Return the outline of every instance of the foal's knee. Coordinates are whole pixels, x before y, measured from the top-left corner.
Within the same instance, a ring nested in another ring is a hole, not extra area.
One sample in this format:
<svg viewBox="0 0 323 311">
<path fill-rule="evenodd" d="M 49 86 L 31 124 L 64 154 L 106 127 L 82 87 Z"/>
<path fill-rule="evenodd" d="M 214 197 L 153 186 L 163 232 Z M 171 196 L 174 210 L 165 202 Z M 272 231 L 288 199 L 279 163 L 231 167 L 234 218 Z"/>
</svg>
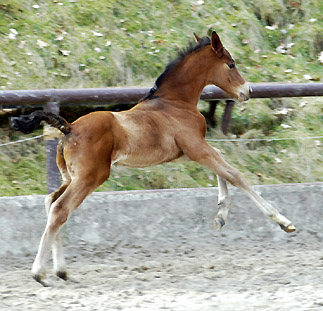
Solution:
<svg viewBox="0 0 323 311">
<path fill-rule="evenodd" d="M 234 186 L 237 187 L 242 188 L 246 185 L 246 181 L 242 174 L 241 175 L 240 171 L 232 167 L 228 167 L 230 168 L 226 168 L 225 171 L 220 173 L 219 175 L 223 178 L 227 180 L 229 182 Z"/>
</svg>

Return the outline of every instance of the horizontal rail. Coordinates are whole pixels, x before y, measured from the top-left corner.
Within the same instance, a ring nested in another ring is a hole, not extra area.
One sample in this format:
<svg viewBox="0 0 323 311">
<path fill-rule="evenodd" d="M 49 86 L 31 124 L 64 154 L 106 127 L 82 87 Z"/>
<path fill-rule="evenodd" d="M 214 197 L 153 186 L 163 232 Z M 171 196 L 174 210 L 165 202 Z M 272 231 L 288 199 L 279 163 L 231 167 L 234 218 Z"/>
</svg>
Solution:
<svg viewBox="0 0 323 311">
<path fill-rule="evenodd" d="M 57 102 L 61 104 L 100 103 L 127 103 L 136 102 L 147 94 L 150 89 L 149 87 L 109 87 L 105 88 L 79 89 L 56 89 L 34 90 L 16 90 L 0 91 L 0 106 L 40 104 L 44 104 L 50 102 Z M 278 83 L 255 83 L 251 85 L 253 91 L 250 97 L 255 98 L 271 98 L 294 97 L 323 96 L 323 83 L 292 83 L 288 84 Z M 201 99 L 206 100 L 229 99 L 228 95 L 218 87 L 214 86 L 206 86 L 202 92 Z"/>
</svg>

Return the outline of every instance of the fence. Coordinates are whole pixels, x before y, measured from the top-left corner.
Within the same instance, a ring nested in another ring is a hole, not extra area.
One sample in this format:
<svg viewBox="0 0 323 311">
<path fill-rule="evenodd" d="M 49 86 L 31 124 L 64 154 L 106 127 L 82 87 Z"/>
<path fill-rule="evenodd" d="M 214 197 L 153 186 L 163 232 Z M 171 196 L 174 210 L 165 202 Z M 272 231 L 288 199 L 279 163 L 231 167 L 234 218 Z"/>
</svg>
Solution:
<svg viewBox="0 0 323 311">
<path fill-rule="evenodd" d="M 37 90 L 24 90 L 0 91 L 0 106 L 8 107 L 20 105 L 39 104 L 44 104 L 50 102 L 56 102 L 62 104 L 99 103 L 127 103 L 136 102 L 147 94 L 150 88 L 146 87 L 132 87 L 126 88 L 111 87 L 107 88 L 81 89 L 59 89 Z M 251 98 L 269 98 L 292 97 L 323 96 L 323 83 L 293 83 L 289 84 L 273 83 L 256 83 L 251 85 L 253 90 Z M 215 86 L 208 86 L 202 91 L 201 99 L 209 101 L 219 99 L 229 99 L 224 91 Z"/>
<path fill-rule="evenodd" d="M 55 105 L 92 103 L 90 104 L 135 103 L 149 92 L 149 87 L 135 87 L 125 88 L 111 87 L 109 88 L 81 89 L 68 89 L 28 90 L 0 91 L 0 106 L 8 107 L 12 107 L 28 105 L 35 105 L 51 103 L 46 109 L 55 111 L 60 108 L 54 108 Z M 253 92 L 251 95 L 252 98 L 269 98 L 292 97 L 323 96 L 323 83 L 297 83 L 293 84 L 267 83 L 256 83 L 252 85 Z M 219 99 L 226 99 L 226 105 L 222 120 L 221 128 L 224 134 L 226 134 L 232 111 L 235 102 L 227 98 L 227 94 L 219 88 L 215 86 L 208 86 L 202 91 L 201 99 L 205 100 L 210 102 L 209 111 L 206 116 L 207 120 L 211 125 L 215 124 L 214 115 L 217 105 Z"/>
<path fill-rule="evenodd" d="M 147 94 L 150 88 L 146 87 L 133 87 L 127 88 L 112 87 L 108 88 L 84 89 L 59 89 L 37 90 L 22 90 L 0 91 L 0 107 L 6 108 L 31 105 L 43 105 L 45 110 L 59 115 L 60 105 L 69 104 L 82 104 L 86 103 L 97 104 L 115 104 L 132 103 L 136 102 Z M 323 96 L 323 83 L 292 83 L 288 84 L 274 83 L 256 83 L 251 85 L 253 91 L 250 98 L 271 98 L 294 97 Z M 226 99 L 226 107 L 222 121 L 222 130 L 225 134 L 229 122 L 234 104 L 233 100 L 229 98 L 225 92 L 215 86 L 208 86 L 202 91 L 201 99 L 210 102 L 210 109 L 208 115 L 211 122 L 219 99 Z M 48 192 L 55 190 L 60 182 L 60 175 L 57 168 L 55 159 L 57 140 L 46 140 L 46 147 L 47 171 L 47 178 Z"/>
</svg>

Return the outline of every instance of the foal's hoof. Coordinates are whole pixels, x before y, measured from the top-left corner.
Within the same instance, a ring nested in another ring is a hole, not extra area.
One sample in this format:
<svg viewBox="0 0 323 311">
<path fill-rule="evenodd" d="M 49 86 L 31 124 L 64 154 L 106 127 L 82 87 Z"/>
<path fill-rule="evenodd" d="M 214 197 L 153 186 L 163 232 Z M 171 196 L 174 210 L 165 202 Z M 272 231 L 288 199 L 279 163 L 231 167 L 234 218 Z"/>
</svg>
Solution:
<svg viewBox="0 0 323 311">
<path fill-rule="evenodd" d="M 44 277 L 38 274 L 34 274 L 36 275 L 32 275 L 33 279 L 45 287 L 52 287 L 52 284 L 48 283 L 45 279 L 44 281 Z"/>
<path fill-rule="evenodd" d="M 292 224 L 290 224 L 287 226 L 285 226 L 280 224 L 281 229 L 288 233 L 294 232 L 296 229 Z"/>
<path fill-rule="evenodd" d="M 57 276 L 65 281 L 69 280 L 68 279 L 68 276 L 66 271 L 57 271 L 56 274 Z"/>
<path fill-rule="evenodd" d="M 221 229 L 225 224 L 225 222 L 223 218 L 221 217 L 218 217 L 214 218 L 214 223 L 217 230 L 220 231 Z"/>
</svg>

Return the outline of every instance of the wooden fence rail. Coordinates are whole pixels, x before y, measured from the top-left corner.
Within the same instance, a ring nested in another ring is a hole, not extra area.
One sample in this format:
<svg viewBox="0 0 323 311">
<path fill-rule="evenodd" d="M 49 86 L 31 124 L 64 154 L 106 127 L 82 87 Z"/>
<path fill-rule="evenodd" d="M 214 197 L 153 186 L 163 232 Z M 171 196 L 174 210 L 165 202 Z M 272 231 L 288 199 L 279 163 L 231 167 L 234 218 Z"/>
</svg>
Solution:
<svg viewBox="0 0 323 311">
<path fill-rule="evenodd" d="M 146 87 L 109 87 L 107 88 L 79 89 L 57 89 L 35 90 L 18 90 L 0 91 L 0 108 L 29 106 L 32 105 L 44 105 L 44 110 L 58 114 L 60 105 L 69 104 L 111 104 L 134 103 L 147 94 L 150 88 Z M 255 83 L 251 85 L 253 91 L 250 97 L 255 98 L 271 98 L 294 97 L 323 96 L 323 83 L 292 83 L 288 84 L 274 83 Z M 234 103 L 222 90 L 214 86 L 206 86 L 200 98 L 210 102 L 209 119 L 212 120 L 219 99 L 226 99 L 226 107 L 221 126 L 223 132 L 226 133 Z M 56 163 L 56 151 L 57 140 L 46 140 L 47 182 L 47 189 L 49 193 L 57 189 L 60 183 L 60 175 Z"/>
</svg>

